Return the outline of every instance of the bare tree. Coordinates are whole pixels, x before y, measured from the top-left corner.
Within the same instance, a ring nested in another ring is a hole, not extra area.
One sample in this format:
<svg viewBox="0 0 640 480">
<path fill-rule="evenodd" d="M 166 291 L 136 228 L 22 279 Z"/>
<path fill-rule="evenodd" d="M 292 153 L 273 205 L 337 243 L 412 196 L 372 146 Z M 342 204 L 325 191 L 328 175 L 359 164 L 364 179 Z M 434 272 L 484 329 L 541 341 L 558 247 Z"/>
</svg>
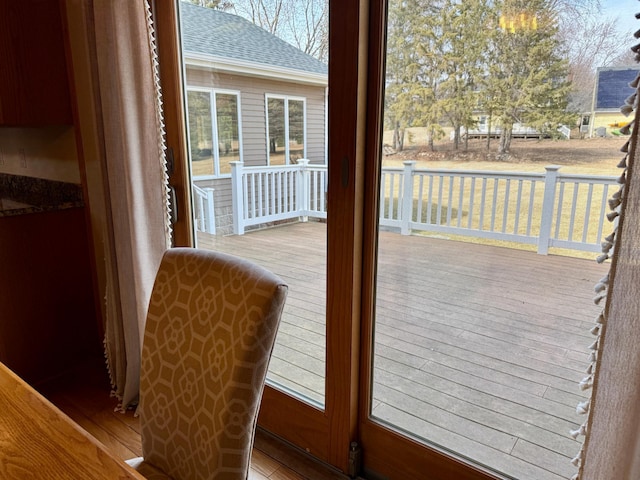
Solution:
<svg viewBox="0 0 640 480">
<path fill-rule="evenodd" d="M 230 11 L 246 18 L 255 24 L 301 49 L 306 53 L 324 61 L 326 60 L 328 49 L 328 0 L 233 0 Z"/>
<path fill-rule="evenodd" d="M 290 15 L 289 8 L 290 0 L 238 0 L 233 2 L 233 7 L 232 9 L 235 13 L 248 19 L 253 23 L 261 27 L 275 35 L 279 35 L 282 25 L 286 23 L 286 18 Z"/>
<path fill-rule="evenodd" d="M 569 107 L 581 113 L 590 111 L 597 67 L 632 64 L 632 55 L 619 47 L 627 43 L 631 46 L 631 32 L 620 31 L 617 26 L 618 18 L 604 17 L 599 0 L 554 0 L 554 4 L 560 20 L 559 35 L 569 60 L 570 76 L 573 88 Z"/>
<path fill-rule="evenodd" d="M 289 22 L 289 27 L 293 36 L 296 46 L 308 54 L 323 61 L 327 61 L 328 51 L 328 0 L 318 0 L 320 1 L 298 2 L 303 4 L 301 8 L 295 8 Z"/>
</svg>

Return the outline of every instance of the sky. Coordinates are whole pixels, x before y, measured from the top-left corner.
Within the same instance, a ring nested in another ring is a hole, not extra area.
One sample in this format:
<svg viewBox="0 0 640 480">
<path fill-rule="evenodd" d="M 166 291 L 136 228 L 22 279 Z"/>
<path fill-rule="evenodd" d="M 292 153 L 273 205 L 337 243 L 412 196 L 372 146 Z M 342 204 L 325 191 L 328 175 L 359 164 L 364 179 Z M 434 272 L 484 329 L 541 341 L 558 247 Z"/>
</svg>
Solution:
<svg viewBox="0 0 640 480">
<path fill-rule="evenodd" d="M 635 19 L 634 15 L 640 11 L 640 1 L 636 0 L 601 0 L 601 4 L 603 9 L 603 14 L 608 17 L 617 17 L 620 21 L 620 30 L 624 32 L 626 31 L 633 33 L 640 28 L 640 20 Z"/>
</svg>

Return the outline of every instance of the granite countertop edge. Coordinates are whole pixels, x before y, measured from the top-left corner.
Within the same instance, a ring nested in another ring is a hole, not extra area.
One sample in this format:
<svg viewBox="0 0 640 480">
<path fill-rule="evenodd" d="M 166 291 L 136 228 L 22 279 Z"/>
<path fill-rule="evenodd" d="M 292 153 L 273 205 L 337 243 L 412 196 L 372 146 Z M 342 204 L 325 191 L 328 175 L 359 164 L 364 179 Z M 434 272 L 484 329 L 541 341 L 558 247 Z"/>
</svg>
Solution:
<svg viewBox="0 0 640 480">
<path fill-rule="evenodd" d="M 50 205 L 32 206 L 21 208 L 14 208 L 10 209 L 0 210 L 0 217 L 6 217 L 45 212 L 55 211 L 68 209 L 73 208 L 79 208 L 84 206 L 84 203 L 80 201 L 81 202 L 68 202 L 56 205 Z"/>
<path fill-rule="evenodd" d="M 21 204 L 0 208 L 0 217 L 13 216 L 83 207 L 84 203 L 81 185 L 77 184 L 4 173 L 0 173 L 0 199 L 8 199 Z M 0 207 L 3 205 L 0 200 Z"/>
</svg>

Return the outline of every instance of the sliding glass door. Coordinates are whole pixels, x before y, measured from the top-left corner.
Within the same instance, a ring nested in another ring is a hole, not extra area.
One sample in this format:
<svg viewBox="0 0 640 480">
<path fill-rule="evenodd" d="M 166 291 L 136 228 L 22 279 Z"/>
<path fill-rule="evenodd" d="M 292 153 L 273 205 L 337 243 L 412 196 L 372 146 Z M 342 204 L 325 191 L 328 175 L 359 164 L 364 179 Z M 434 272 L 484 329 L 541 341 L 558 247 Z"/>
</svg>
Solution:
<svg viewBox="0 0 640 480">
<path fill-rule="evenodd" d="M 490 24 L 488 11 L 472 15 L 466 9 L 483 2 L 401 2 L 377 0 L 330 1 L 325 15 L 329 25 L 329 54 L 306 65 L 269 63 L 273 56 L 231 61 L 220 51 L 204 52 L 198 27 L 206 18 L 232 26 L 247 38 L 273 33 L 255 31 L 237 1 L 236 11 L 214 11 L 181 2 L 173 20 L 161 21 L 166 12 L 158 9 L 161 67 L 167 69 L 165 35 L 178 25 L 183 49 L 179 66 L 164 74 L 163 84 L 183 74 L 184 86 L 175 89 L 203 96 L 201 108 L 183 124 L 183 147 L 175 149 L 177 170 L 186 165 L 181 180 L 194 227 L 198 247 L 227 251 L 262 263 L 290 283 L 290 291 L 260 415 L 259 425 L 345 472 L 353 471 L 359 457 L 365 470 L 392 478 L 474 479 L 483 478 L 559 478 L 568 473 L 568 456 L 578 451 L 579 444 L 561 435 L 577 425 L 567 407 L 582 396 L 568 391 L 577 373 L 584 299 L 572 292 L 599 275 L 569 259 L 551 262 L 535 252 L 464 242 L 470 230 L 509 241 L 530 237 L 541 222 L 535 206 L 544 200 L 544 174 L 488 172 L 459 168 L 455 160 L 443 158 L 437 166 L 426 162 L 445 141 L 462 149 L 472 128 L 496 125 L 496 116 L 452 106 L 470 96 L 479 105 L 482 89 L 461 83 L 482 71 L 483 52 L 462 42 L 475 58 L 452 73 L 435 73 L 456 36 Z M 513 42 L 497 15 L 492 41 Z M 287 61 L 300 54 L 270 38 Z M 210 154 L 209 169 L 201 176 L 195 166 Z M 207 28 L 210 38 L 221 41 L 224 33 Z M 562 198 L 579 197 L 566 185 Z M 455 114 L 464 119 L 451 126 L 445 122 Z M 324 4 L 304 1 L 297 10 Z M 527 21 L 528 30 L 517 35 L 536 35 Z M 551 230 L 564 228 L 552 218 Z M 481 145 L 496 143 L 488 134 Z M 229 159 L 223 138 L 230 138 Z M 213 223 L 199 220 L 213 213 Z"/>
<path fill-rule="evenodd" d="M 555 154 L 560 136 L 572 127 L 573 118 L 564 129 L 547 128 L 565 121 L 570 90 L 562 32 L 564 14 L 560 6 L 545 2 L 419 1 L 389 0 L 386 30 L 385 68 L 382 81 L 382 65 L 370 64 L 369 107 L 379 109 L 369 117 L 365 218 L 370 219 L 365 234 L 365 274 L 364 373 L 361 395 L 360 429 L 366 469 L 395 477 L 400 472 L 414 478 L 456 478 L 569 479 L 578 471 L 571 461 L 581 449 L 580 437 L 568 435 L 585 420 L 575 411 L 589 396 L 579 388 L 592 338 L 589 323 L 600 311 L 592 301 L 593 287 L 608 269 L 594 261 L 609 220 L 605 217 L 607 193 L 613 184 L 615 145 L 583 167 Z M 540 165 L 540 150 L 558 160 L 558 166 Z M 599 177 L 580 176 L 598 170 Z M 585 148 L 574 138 L 571 146 Z M 369 55 L 377 44 L 370 39 Z M 568 148 L 565 155 L 580 158 Z M 544 109 L 535 99 L 544 97 Z"/>
</svg>

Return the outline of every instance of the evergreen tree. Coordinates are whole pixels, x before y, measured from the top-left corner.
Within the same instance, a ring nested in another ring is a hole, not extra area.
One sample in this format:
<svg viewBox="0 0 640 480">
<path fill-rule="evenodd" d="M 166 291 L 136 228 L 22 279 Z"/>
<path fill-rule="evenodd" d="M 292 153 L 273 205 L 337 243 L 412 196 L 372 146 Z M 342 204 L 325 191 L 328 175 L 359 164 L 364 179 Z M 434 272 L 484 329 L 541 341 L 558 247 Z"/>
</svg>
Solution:
<svg viewBox="0 0 640 480">
<path fill-rule="evenodd" d="M 501 127 L 499 153 L 505 153 L 509 151 L 514 123 L 518 123 L 533 127 L 544 133 L 555 134 L 558 124 L 568 121 L 567 102 L 571 86 L 568 80 L 568 61 L 563 57 L 558 37 L 557 20 L 548 0 L 504 0 L 495 3 L 494 32 L 487 79 L 488 89 L 491 93 L 491 103 L 497 125 Z"/>
<path fill-rule="evenodd" d="M 517 123 L 536 128 L 542 132 L 555 134 L 558 124 L 570 122 L 567 101 L 571 86 L 568 80 L 568 66 L 558 34 L 556 8 L 559 0 L 391 0 L 389 12 L 385 112 L 386 127 L 394 132 L 393 141 L 395 150 L 402 150 L 405 128 L 409 126 L 427 127 L 430 143 L 442 133 L 441 122 L 449 124 L 453 129 L 453 140 L 457 149 L 463 129 L 473 129 L 475 113 L 482 112 L 489 116 L 489 122 L 502 129 L 499 151 L 503 153 L 509 150 L 513 126 Z"/>
<path fill-rule="evenodd" d="M 458 150 L 462 129 L 470 129 L 475 123 L 473 113 L 479 109 L 480 88 L 486 65 L 485 53 L 488 48 L 488 40 L 487 29 L 490 6 L 486 0 L 445 0 L 440 9 L 438 22 L 440 33 L 436 43 L 439 47 L 438 56 L 438 71 L 442 74 L 438 92 L 438 109 L 453 129 L 454 148 Z"/>
<path fill-rule="evenodd" d="M 437 68 L 438 57 L 435 43 L 440 33 L 435 22 L 438 2 L 430 2 L 423 0 L 391 0 L 388 27 L 385 104 L 385 121 L 388 129 L 393 130 L 393 148 L 399 151 L 403 150 L 405 128 L 409 126 L 420 126 L 427 127 L 430 135 L 429 141 L 442 134 L 442 130 L 438 122 L 441 115 L 437 108 L 436 95 L 440 78 Z"/>
</svg>

